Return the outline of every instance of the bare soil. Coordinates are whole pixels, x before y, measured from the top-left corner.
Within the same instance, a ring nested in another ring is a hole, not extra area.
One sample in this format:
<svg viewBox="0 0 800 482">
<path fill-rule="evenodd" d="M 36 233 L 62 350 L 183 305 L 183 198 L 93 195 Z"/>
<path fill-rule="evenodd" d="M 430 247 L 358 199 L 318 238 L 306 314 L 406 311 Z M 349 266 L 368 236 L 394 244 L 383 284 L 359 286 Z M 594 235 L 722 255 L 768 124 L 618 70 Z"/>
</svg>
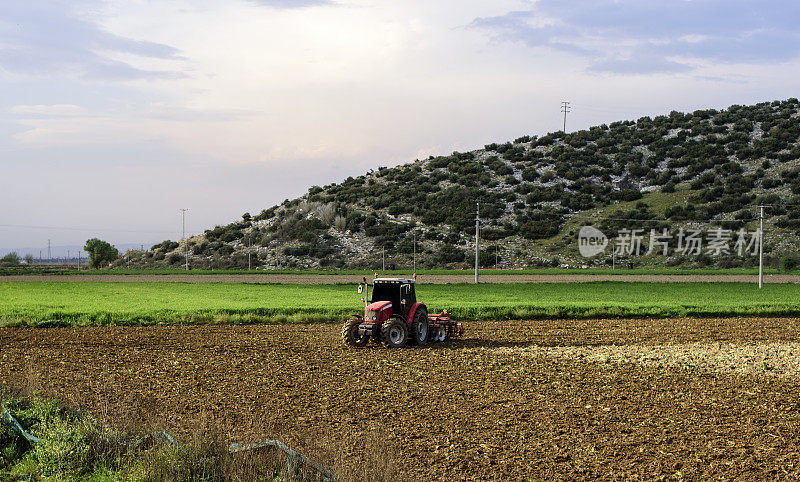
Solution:
<svg viewBox="0 0 800 482">
<path fill-rule="evenodd" d="M 301 325 L 113 327 L 62 329 L 0 329 L 0 388 L 37 390 L 86 407 L 117 421 L 160 426 L 186 440 L 201 426 L 215 426 L 232 442 L 256 442 L 278 436 L 302 450 L 325 446 L 326 450 L 312 452 L 324 462 L 348 474 L 375 473 L 370 464 L 396 468 L 396 478 L 429 480 L 606 479 L 630 478 L 765 479 L 800 477 L 800 380 L 795 373 L 776 376 L 726 371 L 690 370 L 670 365 L 596 362 L 583 358 L 525 352 L 528 347 L 656 346 L 690 344 L 770 345 L 800 343 L 800 319 L 724 319 L 622 320 L 550 320 L 467 323 L 467 338 L 426 347 L 391 350 L 371 345 L 361 350 L 340 346 L 337 325 Z"/>
<path fill-rule="evenodd" d="M 800 344 L 795 342 L 783 343 L 745 344 L 720 343 L 706 344 L 695 343 L 672 345 L 609 345 L 587 346 L 549 347 L 534 346 L 522 348 L 500 348 L 499 351 L 510 354 L 523 354 L 531 356 L 545 356 L 599 363 L 624 364 L 634 364 L 658 367 L 674 367 L 687 370 L 700 370 L 714 373 L 721 372 L 729 372 L 756 375 L 788 377 L 800 377 Z"/>
<path fill-rule="evenodd" d="M 48 281 L 71 282 L 174 282 L 197 283 L 265 283 L 294 284 L 354 284 L 362 280 L 362 275 L 270 274 L 258 274 L 214 275 L 106 275 L 102 274 L 68 275 L 17 275 L 0 277 L 0 281 Z M 481 282 L 488 283 L 579 283 L 597 281 L 646 282 L 666 283 L 683 282 L 728 282 L 757 283 L 758 279 L 757 275 L 596 275 L 589 274 L 543 275 L 487 274 L 480 277 Z M 421 275 L 417 278 L 420 283 L 441 284 L 470 283 L 474 282 L 474 275 L 462 275 Z M 765 283 L 800 283 L 800 275 L 765 275 Z"/>
</svg>

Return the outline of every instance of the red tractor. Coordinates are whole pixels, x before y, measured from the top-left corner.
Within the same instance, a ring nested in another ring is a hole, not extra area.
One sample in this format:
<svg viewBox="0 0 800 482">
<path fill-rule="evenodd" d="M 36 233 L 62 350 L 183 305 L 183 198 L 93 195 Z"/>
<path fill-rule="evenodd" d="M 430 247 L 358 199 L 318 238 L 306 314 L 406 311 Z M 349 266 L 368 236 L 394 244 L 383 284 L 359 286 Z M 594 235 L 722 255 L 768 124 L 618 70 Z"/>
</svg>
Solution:
<svg viewBox="0 0 800 482">
<path fill-rule="evenodd" d="M 371 339 L 377 343 L 383 343 L 392 348 L 402 347 L 410 342 L 423 345 L 430 341 L 443 341 L 448 337 L 460 337 L 464 331 L 462 324 L 452 321 L 446 310 L 439 314 L 429 315 L 425 303 L 417 302 L 415 292 L 415 279 L 399 278 L 376 278 L 370 286 L 364 277 L 364 282 L 359 284 L 358 291 L 365 294 L 363 300 L 365 304 L 364 316 L 354 315 L 344 322 L 341 334 L 342 339 L 345 344 L 357 347 L 364 347 Z M 369 295 L 369 287 L 373 287 L 371 299 Z"/>
</svg>

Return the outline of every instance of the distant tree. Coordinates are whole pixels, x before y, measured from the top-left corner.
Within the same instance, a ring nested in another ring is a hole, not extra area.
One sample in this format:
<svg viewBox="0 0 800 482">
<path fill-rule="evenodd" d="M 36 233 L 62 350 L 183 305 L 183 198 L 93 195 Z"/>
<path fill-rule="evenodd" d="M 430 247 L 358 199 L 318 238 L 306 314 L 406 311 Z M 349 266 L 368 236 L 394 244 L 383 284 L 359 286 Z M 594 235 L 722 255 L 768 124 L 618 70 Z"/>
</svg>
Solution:
<svg viewBox="0 0 800 482">
<path fill-rule="evenodd" d="M 119 251 L 107 242 L 101 240 L 96 238 L 92 238 L 87 241 L 83 249 L 89 254 L 89 267 L 98 268 L 117 259 L 119 256 Z"/>
<path fill-rule="evenodd" d="M 0 266 L 18 266 L 20 263 L 20 258 L 17 252 L 12 252 L 0 259 Z"/>
<path fill-rule="evenodd" d="M 32 255 L 29 253 L 24 256 L 24 260 L 27 265 L 33 265 L 33 264 L 35 261 L 33 255 Z"/>
</svg>

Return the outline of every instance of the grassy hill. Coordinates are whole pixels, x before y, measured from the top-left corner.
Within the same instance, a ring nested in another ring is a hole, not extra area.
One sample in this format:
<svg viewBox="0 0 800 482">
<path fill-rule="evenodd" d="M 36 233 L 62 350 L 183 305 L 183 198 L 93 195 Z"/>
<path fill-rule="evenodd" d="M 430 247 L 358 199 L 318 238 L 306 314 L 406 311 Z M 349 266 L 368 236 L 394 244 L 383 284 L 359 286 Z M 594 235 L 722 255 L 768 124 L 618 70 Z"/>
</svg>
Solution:
<svg viewBox="0 0 800 482">
<path fill-rule="evenodd" d="M 247 267 L 247 252 L 255 268 L 381 268 L 384 252 L 387 267 L 410 268 L 416 247 L 417 267 L 463 267 L 473 261 L 476 202 L 480 201 L 482 265 L 510 268 L 562 265 L 607 265 L 619 229 L 643 229 L 643 249 L 619 260 L 627 266 L 750 266 L 757 261 L 753 256 L 694 254 L 675 253 L 678 237 L 672 237 L 669 256 L 646 252 L 650 230 L 715 229 L 753 231 L 757 226 L 757 205 L 767 205 L 765 252 L 770 265 L 792 261 L 800 245 L 800 102 L 795 98 L 750 106 L 734 105 L 725 110 L 700 110 L 617 122 L 571 133 L 554 132 L 541 136 L 522 136 L 511 142 L 487 145 L 482 149 L 419 160 L 393 168 L 379 167 L 360 176 L 325 186 L 312 186 L 306 195 L 252 215 L 245 213 L 240 221 L 210 229 L 188 240 L 191 265 L 198 267 Z M 605 255 L 587 259 L 578 254 L 577 233 L 581 226 L 592 224 L 612 238 Z M 133 265 L 182 264 L 183 245 L 167 240 L 147 252 L 133 254 Z"/>
</svg>

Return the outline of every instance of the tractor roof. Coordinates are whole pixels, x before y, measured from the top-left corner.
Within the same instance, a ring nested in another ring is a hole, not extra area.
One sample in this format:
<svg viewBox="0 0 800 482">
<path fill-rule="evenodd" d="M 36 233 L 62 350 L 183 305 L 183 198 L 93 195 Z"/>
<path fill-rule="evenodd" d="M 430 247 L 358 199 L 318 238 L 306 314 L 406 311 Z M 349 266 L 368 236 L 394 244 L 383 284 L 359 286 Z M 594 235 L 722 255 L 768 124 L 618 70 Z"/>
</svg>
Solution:
<svg viewBox="0 0 800 482">
<path fill-rule="evenodd" d="M 377 278 L 373 280 L 376 283 L 391 283 L 404 284 L 415 283 L 415 279 L 401 278 Z"/>
</svg>

